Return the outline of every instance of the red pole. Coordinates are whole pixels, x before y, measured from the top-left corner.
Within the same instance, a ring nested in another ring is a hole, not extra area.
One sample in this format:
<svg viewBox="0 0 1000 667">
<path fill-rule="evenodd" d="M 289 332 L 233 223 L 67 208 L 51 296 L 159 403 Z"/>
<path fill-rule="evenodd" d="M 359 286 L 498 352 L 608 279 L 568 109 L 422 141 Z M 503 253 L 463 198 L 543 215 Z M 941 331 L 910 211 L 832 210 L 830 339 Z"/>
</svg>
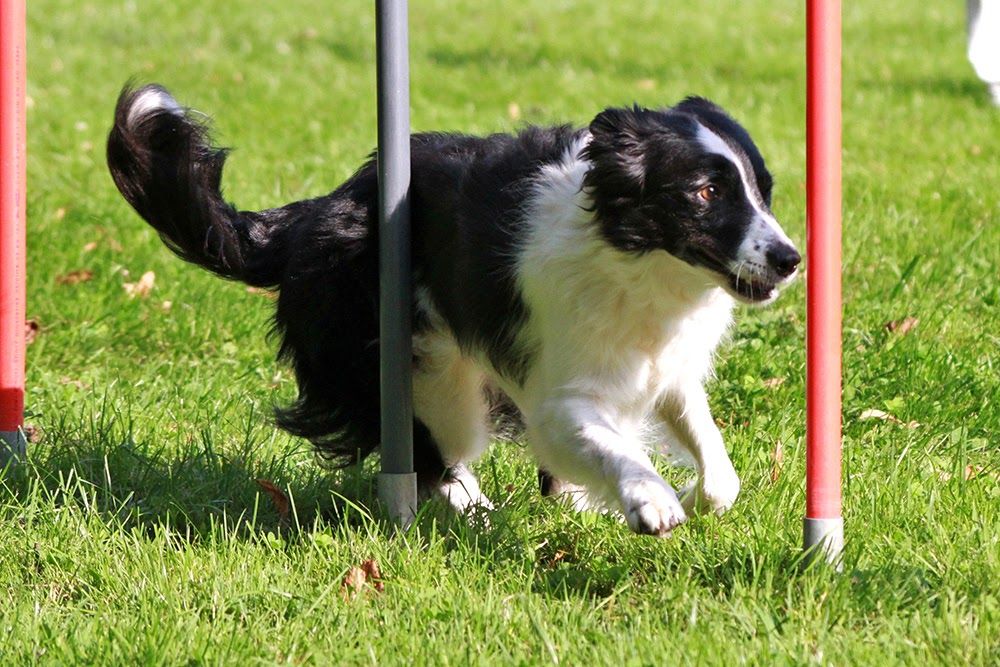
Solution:
<svg viewBox="0 0 1000 667">
<path fill-rule="evenodd" d="M 0 466 L 12 454 L 22 454 L 24 447 L 23 432 L 25 331 L 25 164 L 26 142 L 25 98 L 26 66 L 25 43 L 26 22 L 25 0 L 0 0 Z"/>
<path fill-rule="evenodd" d="M 835 562 L 843 549 L 843 526 L 841 514 L 841 205 L 841 0 L 808 0 L 807 10 L 807 423 L 805 549 L 820 549 L 829 561 Z"/>
</svg>

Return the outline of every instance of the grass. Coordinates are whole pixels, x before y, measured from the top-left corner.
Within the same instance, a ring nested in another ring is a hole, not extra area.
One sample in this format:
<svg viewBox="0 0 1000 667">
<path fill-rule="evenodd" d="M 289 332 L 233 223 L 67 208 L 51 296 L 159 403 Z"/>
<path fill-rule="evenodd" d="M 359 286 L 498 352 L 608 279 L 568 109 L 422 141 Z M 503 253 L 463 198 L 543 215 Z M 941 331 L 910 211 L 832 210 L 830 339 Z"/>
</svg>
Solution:
<svg viewBox="0 0 1000 667">
<path fill-rule="evenodd" d="M 30 460 L 0 480 L 0 660 L 5 664 L 736 664 L 996 664 L 1000 659 L 998 472 L 1000 309 L 1000 135 L 997 114 L 966 62 L 962 9 L 908 0 L 845 3 L 844 461 L 848 542 L 844 575 L 798 567 L 804 466 L 803 285 L 766 310 L 745 310 L 721 356 L 710 394 L 745 490 L 726 517 L 694 519 L 666 541 L 635 537 L 612 518 L 575 514 L 536 497 L 532 465 L 517 445 L 498 445 L 478 466 L 486 491 L 499 504 L 490 528 L 469 528 L 434 506 L 425 507 L 413 531 L 393 537 L 373 511 L 373 466 L 335 474 L 318 467 L 307 446 L 272 429 L 269 407 L 295 394 L 288 371 L 274 363 L 267 298 L 184 265 L 169 254 L 115 192 L 101 158 L 115 94 L 128 78 L 162 81 L 186 102 L 213 115 L 220 140 L 236 147 L 225 178 L 227 196 L 248 209 L 327 192 L 358 165 L 375 138 L 373 12 L 370 3 L 232 0 L 228 3 L 36 0 L 29 6 L 29 314 L 42 328 L 28 352 L 28 421 L 38 428 Z M 751 129 L 776 176 L 775 211 L 792 237 L 804 242 L 804 18 L 801 2 L 730 1 L 706 4 L 530 0 L 518 4 L 428 1 L 411 4 L 414 128 L 507 131 L 527 122 L 585 122 L 604 106 L 633 102 L 662 106 L 693 92 L 708 95 L 733 111 Z M 344 596 L 341 583 L 347 572 L 369 558 L 381 565 L 385 591 Z M 292 510 L 285 516 L 254 480 L 270 480 L 292 497 Z M 157 280 L 148 297 L 130 299 L 122 287 L 150 270 Z M 907 334 L 885 327 L 909 317 L 919 321 Z M 59 278 L 85 269 L 91 279 L 62 285 Z M 894 419 L 865 418 L 875 409 Z"/>
</svg>

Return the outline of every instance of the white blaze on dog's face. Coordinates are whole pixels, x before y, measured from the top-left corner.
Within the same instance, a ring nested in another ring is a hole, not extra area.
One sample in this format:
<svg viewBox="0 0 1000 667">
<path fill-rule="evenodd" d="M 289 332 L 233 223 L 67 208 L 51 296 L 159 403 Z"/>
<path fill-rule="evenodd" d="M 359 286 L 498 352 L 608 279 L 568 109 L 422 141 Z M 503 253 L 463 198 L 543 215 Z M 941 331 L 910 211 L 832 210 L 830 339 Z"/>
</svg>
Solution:
<svg viewBox="0 0 1000 667">
<path fill-rule="evenodd" d="M 590 126 L 592 139 L 584 153 L 593 165 L 585 182 L 605 240 L 626 252 L 645 253 L 663 250 L 705 271 L 708 277 L 744 303 L 766 303 L 776 298 L 779 286 L 792 280 L 801 258 L 769 210 L 772 180 L 756 147 L 745 130 L 716 105 L 700 98 L 691 98 L 671 109 L 658 111 L 641 109 L 609 109 L 598 116 Z"/>
<path fill-rule="evenodd" d="M 729 196 L 742 197 L 748 201 L 753 212 L 744 237 L 736 252 L 735 258 L 729 260 L 726 267 L 730 275 L 735 277 L 731 287 L 738 297 L 752 301 L 766 303 L 777 296 L 777 286 L 791 281 L 796 274 L 800 257 L 793 244 L 777 222 L 761 192 L 748 158 L 739 152 L 739 148 L 728 143 L 718 134 L 704 125 L 700 125 L 697 138 L 707 152 L 719 155 L 730 161 L 739 174 L 742 187 L 741 192 L 728 192 Z M 715 188 L 716 195 L 725 195 Z"/>
</svg>

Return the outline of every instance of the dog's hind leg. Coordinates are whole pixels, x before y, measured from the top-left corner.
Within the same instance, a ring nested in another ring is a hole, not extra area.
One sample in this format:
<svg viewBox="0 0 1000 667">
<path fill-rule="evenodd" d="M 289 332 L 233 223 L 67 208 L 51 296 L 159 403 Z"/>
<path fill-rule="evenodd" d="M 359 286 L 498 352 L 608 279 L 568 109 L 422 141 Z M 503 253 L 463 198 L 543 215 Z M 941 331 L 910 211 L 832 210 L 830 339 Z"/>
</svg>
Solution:
<svg viewBox="0 0 1000 667">
<path fill-rule="evenodd" d="M 413 383 L 415 416 L 428 431 L 441 465 L 441 474 L 435 479 L 425 475 L 426 486 L 442 496 L 456 512 L 463 513 L 478 507 L 493 509 L 489 499 L 481 492 L 478 482 L 466 465 L 480 455 L 489 444 L 488 407 L 484 391 L 484 376 L 475 363 L 463 356 L 452 336 L 439 332 L 432 332 L 415 337 L 414 344 L 415 365 Z"/>
</svg>

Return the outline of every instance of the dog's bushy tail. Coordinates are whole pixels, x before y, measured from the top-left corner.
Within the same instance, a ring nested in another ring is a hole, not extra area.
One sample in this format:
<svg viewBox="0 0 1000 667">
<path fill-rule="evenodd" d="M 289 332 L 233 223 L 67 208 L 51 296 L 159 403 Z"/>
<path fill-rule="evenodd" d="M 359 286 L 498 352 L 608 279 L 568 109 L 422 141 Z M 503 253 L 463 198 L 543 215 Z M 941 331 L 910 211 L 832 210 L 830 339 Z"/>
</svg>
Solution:
<svg viewBox="0 0 1000 667">
<path fill-rule="evenodd" d="M 298 216 L 297 205 L 261 212 L 240 212 L 222 198 L 220 184 L 227 151 L 211 145 L 206 126 L 185 109 L 161 86 L 151 84 L 136 89 L 126 86 L 119 96 L 107 147 L 108 166 L 115 183 L 126 200 L 159 234 L 167 246 L 180 257 L 224 277 L 263 287 L 279 284 L 287 261 L 284 237 Z"/>
</svg>

